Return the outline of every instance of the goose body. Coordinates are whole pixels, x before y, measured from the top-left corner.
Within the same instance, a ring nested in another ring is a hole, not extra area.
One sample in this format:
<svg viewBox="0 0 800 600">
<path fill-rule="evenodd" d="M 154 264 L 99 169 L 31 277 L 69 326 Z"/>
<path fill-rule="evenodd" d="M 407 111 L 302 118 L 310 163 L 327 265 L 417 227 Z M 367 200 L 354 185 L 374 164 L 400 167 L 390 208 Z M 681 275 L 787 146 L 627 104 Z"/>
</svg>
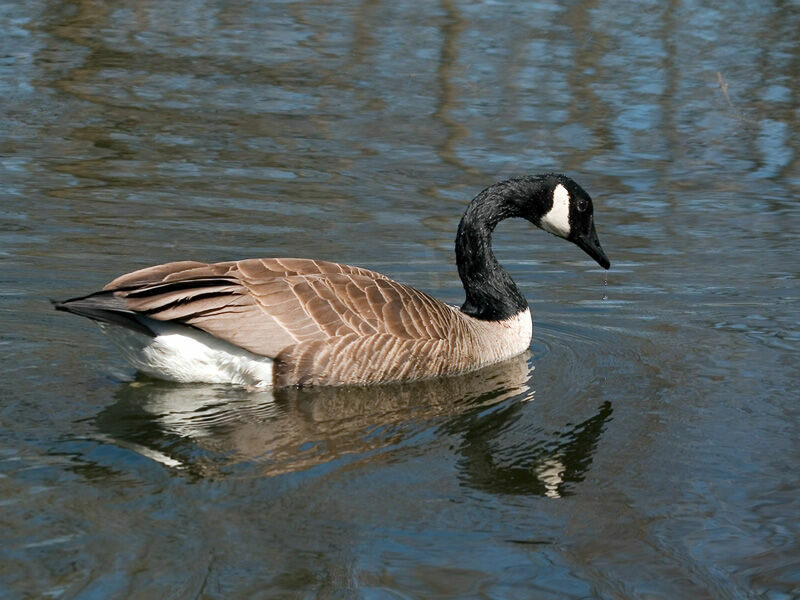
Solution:
<svg viewBox="0 0 800 600">
<path fill-rule="evenodd" d="M 606 269 L 609 265 L 594 230 L 591 199 L 574 181 L 563 175 L 550 174 L 507 180 L 483 190 L 469 205 L 460 223 L 456 244 L 457 264 L 467 297 L 461 308 L 447 305 L 423 292 L 368 269 L 325 261 L 295 258 L 251 259 L 210 264 L 190 261 L 175 262 L 139 270 L 114 279 L 100 292 L 55 304 L 55 308 L 95 319 L 135 367 L 156 377 L 185 382 L 215 382 L 262 386 L 371 384 L 393 381 L 410 381 L 466 372 L 516 356 L 529 348 L 533 325 L 527 302 L 491 252 L 491 234 L 499 220 L 519 216 L 548 231 L 576 243 Z"/>
</svg>

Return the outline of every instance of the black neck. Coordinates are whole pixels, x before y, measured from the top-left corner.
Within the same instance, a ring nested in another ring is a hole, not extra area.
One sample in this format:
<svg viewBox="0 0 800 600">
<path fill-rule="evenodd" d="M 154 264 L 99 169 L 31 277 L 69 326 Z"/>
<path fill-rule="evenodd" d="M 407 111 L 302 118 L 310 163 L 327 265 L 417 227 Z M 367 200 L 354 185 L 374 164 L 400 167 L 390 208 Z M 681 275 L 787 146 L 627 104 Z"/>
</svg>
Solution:
<svg viewBox="0 0 800 600">
<path fill-rule="evenodd" d="M 497 321 L 509 318 L 527 309 L 527 302 L 509 275 L 500 265 L 492 252 L 491 243 L 492 232 L 498 223 L 506 218 L 517 217 L 531 218 L 531 198 L 536 196 L 538 181 L 527 179 L 509 180 L 490 187 L 482 192 L 470 203 L 459 225 L 456 241 L 456 257 L 459 274 L 466 293 L 466 299 L 460 310 L 466 314 L 482 320 Z"/>
</svg>

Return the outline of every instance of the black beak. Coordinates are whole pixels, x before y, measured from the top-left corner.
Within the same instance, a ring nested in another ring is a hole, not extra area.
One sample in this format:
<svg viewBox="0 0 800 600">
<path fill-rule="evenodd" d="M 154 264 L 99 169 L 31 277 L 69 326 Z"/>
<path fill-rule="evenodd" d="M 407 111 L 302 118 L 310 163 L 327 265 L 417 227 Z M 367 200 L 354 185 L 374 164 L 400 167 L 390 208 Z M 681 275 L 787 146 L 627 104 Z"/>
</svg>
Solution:
<svg viewBox="0 0 800 600">
<path fill-rule="evenodd" d="M 592 222 L 589 233 L 583 234 L 579 234 L 573 242 L 582 249 L 600 265 L 605 269 L 609 269 L 610 265 L 610 261 L 601 247 L 593 222 Z"/>
</svg>

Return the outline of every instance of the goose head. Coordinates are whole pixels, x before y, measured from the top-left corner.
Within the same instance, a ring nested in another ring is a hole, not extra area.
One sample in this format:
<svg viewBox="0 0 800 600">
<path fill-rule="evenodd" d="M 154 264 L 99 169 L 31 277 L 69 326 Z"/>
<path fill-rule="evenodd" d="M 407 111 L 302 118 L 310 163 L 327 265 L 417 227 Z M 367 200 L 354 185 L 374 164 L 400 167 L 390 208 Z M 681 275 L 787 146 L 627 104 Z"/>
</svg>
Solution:
<svg viewBox="0 0 800 600">
<path fill-rule="evenodd" d="M 466 299 L 460 310 L 466 314 L 482 320 L 497 321 L 509 318 L 527 310 L 528 303 L 507 272 L 500 266 L 491 249 L 492 232 L 499 222 L 508 218 L 523 218 L 540 228 L 577 245 L 605 269 L 610 268 L 610 262 L 601 246 L 594 226 L 592 199 L 576 182 L 563 174 L 545 174 L 508 179 L 486 188 L 475 197 L 467 208 L 460 222 L 455 246 L 457 267 L 466 293 Z"/>
<path fill-rule="evenodd" d="M 576 182 L 564 175 L 552 174 L 541 177 L 541 186 L 537 195 L 538 201 L 525 216 L 533 224 L 552 234 L 570 241 L 583 250 L 601 266 L 606 269 L 610 268 L 610 262 L 600 244 L 593 220 L 593 206 L 591 198 Z"/>
</svg>

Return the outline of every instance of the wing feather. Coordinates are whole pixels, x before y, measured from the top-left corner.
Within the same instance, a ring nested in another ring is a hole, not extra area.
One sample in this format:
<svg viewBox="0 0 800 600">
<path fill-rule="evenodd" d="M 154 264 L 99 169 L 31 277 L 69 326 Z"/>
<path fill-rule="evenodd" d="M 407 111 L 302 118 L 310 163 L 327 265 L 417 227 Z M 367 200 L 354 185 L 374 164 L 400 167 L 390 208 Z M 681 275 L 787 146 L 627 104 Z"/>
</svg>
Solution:
<svg viewBox="0 0 800 600">
<path fill-rule="evenodd" d="M 324 261 L 290 258 L 270 258 L 208 264 L 191 261 L 175 262 L 139 270 L 115 279 L 104 288 L 124 299 L 127 308 L 157 320 L 173 320 L 191 325 L 255 353 L 285 361 L 283 380 L 295 378 L 292 383 L 333 381 L 372 378 L 368 373 L 355 376 L 343 359 L 358 360 L 365 372 L 378 364 L 378 372 L 414 372 L 422 367 L 409 358 L 424 345 L 436 345 L 460 327 L 457 311 L 418 290 L 394 281 L 375 271 Z M 437 365 L 424 365 L 435 372 Z"/>
</svg>

